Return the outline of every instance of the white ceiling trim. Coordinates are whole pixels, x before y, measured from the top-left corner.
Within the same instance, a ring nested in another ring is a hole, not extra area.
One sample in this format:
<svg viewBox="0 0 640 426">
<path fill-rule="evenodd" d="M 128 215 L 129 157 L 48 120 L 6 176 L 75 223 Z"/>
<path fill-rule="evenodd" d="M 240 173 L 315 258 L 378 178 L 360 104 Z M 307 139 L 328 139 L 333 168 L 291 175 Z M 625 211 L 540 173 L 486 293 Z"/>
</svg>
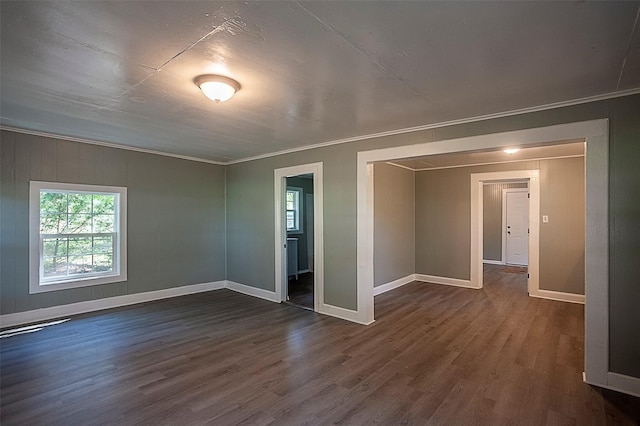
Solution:
<svg viewBox="0 0 640 426">
<path fill-rule="evenodd" d="M 0 125 L 0 130 L 12 131 L 18 133 L 69 141 L 102 146 L 113 148 L 145 153 L 177 158 L 185 160 L 221 165 L 225 165 L 226 163 L 217 161 L 187 156 L 142 148 L 134 147 L 122 144 L 92 140 L 89 139 L 58 135 L 50 133 L 7 126 Z"/>
<path fill-rule="evenodd" d="M 635 88 L 622 91 L 612 92 L 605 94 L 531 107 L 497 113 L 430 124 L 365 135 L 331 141 L 324 142 L 312 145 L 284 150 L 236 160 L 230 160 L 224 164 L 229 165 L 272 157 L 292 153 L 334 145 L 382 137 L 427 130 L 494 119 L 560 108 L 627 96 L 640 94 L 640 88 Z"/>
<path fill-rule="evenodd" d="M 6 130 L 20 133 L 90 144 L 171 157 L 187 160 L 219 165 L 230 165 L 272 157 L 329 146 L 388 136 L 421 131 L 505 117 L 565 107 L 633 95 L 640 94 L 640 88 L 635 88 L 622 91 L 554 103 L 473 117 L 442 122 L 406 128 L 336 140 L 279 151 L 241 159 L 223 162 L 147 149 L 139 148 L 121 144 L 60 135 L 32 130 L 7 126 L 0 124 L 0 130 Z"/>
<path fill-rule="evenodd" d="M 426 168 L 416 168 L 416 169 L 403 165 L 398 164 L 391 162 L 385 162 L 388 164 L 414 171 L 414 172 L 427 171 L 467 167 L 473 167 L 478 166 L 521 162 L 536 161 L 571 158 L 584 157 L 584 154 L 575 154 L 577 155 L 554 156 L 545 157 L 529 158 L 509 160 L 488 162 L 480 163 L 473 163 L 457 165 L 445 166 L 434 167 Z"/>
</svg>

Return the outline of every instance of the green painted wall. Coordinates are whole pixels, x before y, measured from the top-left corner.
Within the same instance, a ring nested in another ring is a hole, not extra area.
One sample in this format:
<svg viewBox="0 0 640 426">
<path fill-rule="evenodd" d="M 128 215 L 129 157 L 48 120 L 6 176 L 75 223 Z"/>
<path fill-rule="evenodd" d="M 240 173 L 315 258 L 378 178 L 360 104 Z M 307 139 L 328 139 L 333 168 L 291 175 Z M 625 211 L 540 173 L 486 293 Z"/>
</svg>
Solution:
<svg viewBox="0 0 640 426">
<path fill-rule="evenodd" d="M 2 130 L 0 148 L 1 167 L 0 210 L 1 251 L 0 256 L 0 314 L 7 314 L 71 303 L 221 280 L 225 280 L 225 222 L 225 170 L 222 166 L 118 149 L 10 132 Z M 28 200 L 30 180 L 121 186 L 128 187 L 128 280 L 123 282 L 29 295 L 28 272 Z"/>
</svg>

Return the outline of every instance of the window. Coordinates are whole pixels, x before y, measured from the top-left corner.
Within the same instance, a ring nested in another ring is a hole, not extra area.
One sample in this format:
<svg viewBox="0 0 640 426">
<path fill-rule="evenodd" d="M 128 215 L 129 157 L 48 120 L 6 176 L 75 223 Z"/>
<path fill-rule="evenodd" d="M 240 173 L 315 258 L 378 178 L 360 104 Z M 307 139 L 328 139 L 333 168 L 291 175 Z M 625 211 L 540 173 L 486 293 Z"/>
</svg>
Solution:
<svg viewBox="0 0 640 426">
<path fill-rule="evenodd" d="M 30 186 L 30 293 L 35 293 L 122 281 L 126 281 L 126 188 L 31 181 Z"/>
<path fill-rule="evenodd" d="M 287 232 L 299 233 L 303 233 L 302 224 L 300 219 L 301 213 L 301 200 L 303 192 L 302 188 L 288 187 L 286 193 L 286 218 Z"/>
</svg>

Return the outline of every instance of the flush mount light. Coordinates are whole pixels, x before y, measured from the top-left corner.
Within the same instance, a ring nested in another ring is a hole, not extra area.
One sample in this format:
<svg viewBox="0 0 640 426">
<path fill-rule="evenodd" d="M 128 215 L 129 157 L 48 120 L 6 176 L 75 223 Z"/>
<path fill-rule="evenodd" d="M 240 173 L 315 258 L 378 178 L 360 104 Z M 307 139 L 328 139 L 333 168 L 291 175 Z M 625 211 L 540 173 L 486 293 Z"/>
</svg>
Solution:
<svg viewBox="0 0 640 426">
<path fill-rule="evenodd" d="M 217 103 L 229 100 L 240 88 L 240 84 L 236 81 L 230 78 L 224 76 L 208 74 L 199 76 L 194 79 L 194 83 L 199 87 L 205 96 Z"/>
<path fill-rule="evenodd" d="M 513 154 L 519 151 L 519 148 L 513 148 L 509 149 L 506 149 L 502 151 L 504 152 L 511 155 L 512 154 Z"/>
</svg>

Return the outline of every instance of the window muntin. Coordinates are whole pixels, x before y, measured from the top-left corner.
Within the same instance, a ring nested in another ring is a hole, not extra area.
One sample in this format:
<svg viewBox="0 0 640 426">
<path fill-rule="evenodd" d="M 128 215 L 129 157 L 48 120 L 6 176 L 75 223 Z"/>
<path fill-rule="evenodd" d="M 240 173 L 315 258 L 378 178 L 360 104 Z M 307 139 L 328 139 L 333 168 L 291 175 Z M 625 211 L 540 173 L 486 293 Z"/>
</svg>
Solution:
<svg viewBox="0 0 640 426">
<path fill-rule="evenodd" d="M 301 206 L 302 188 L 288 187 L 286 191 L 286 222 L 287 232 L 302 233 L 302 223 L 300 219 L 301 215 Z"/>
<path fill-rule="evenodd" d="M 48 291 L 72 287 L 101 284 L 126 280 L 126 188 L 39 182 L 31 182 L 31 229 L 30 292 Z"/>
</svg>

